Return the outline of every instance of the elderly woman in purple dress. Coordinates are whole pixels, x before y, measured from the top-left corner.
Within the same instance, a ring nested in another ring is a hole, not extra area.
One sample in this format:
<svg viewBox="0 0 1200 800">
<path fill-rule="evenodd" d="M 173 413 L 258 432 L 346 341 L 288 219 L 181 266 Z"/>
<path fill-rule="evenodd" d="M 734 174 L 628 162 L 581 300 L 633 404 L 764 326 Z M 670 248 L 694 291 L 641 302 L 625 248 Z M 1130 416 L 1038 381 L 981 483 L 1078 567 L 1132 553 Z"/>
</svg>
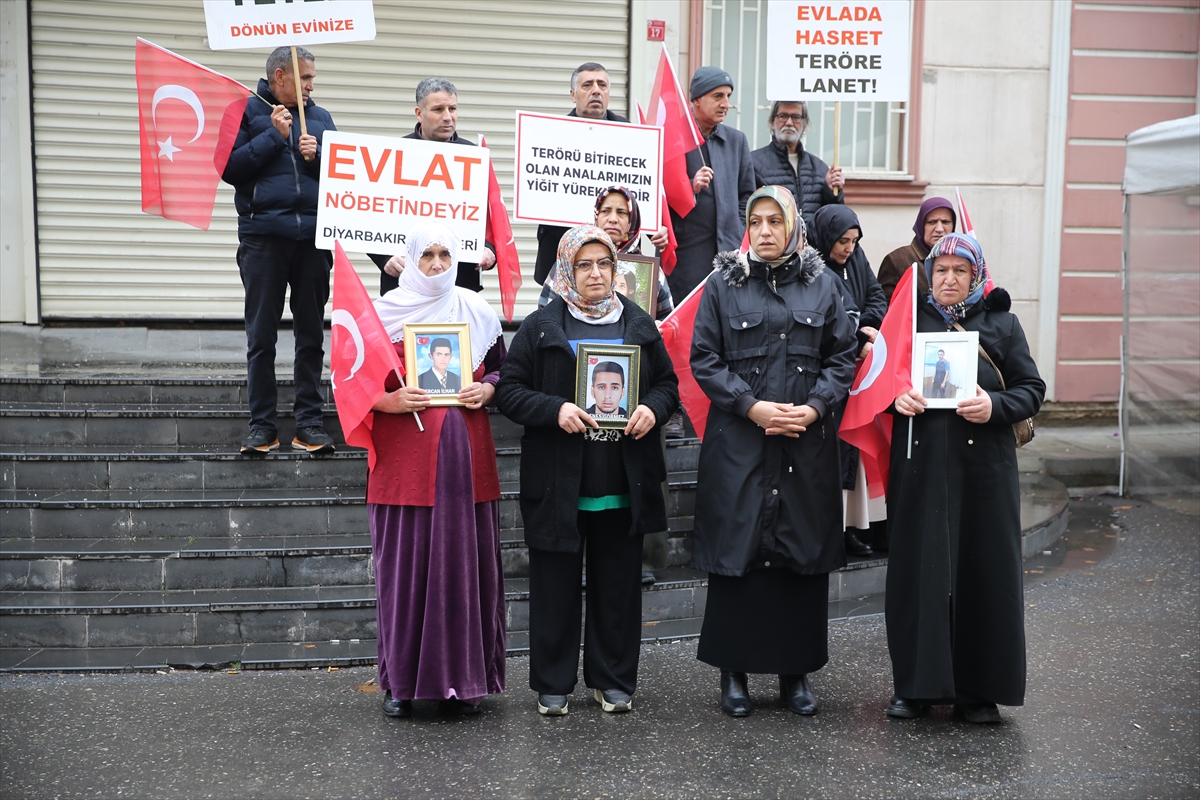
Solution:
<svg viewBox="0 0 1200 800">
<path fill-rule="evenodd" d="M 413 700 L 440 700 L 443 711 L 478 713 L 483 696 L 504 692 L 506 647 L 505 600 L 499 546 L 499 483 L 496 458 L 486 406 L 491 404 L 506 351 L 497 314 L 476 293 L 456 287 L 458 239 L 441 223 L 424 222 L 407 233 L 407 264 L 397 288 L 375 301 L 376 309 L 402 359 L 405 323 L 469 323 L 471 352 L 462 355 L 475 380 L 456 394 L 463 406 L 430 407 L 430 394 L 414 385 L 401 386 L 396 378 L 376 405 L 372 435 L 377 458 L 368 478 L 367 497 L 377 593 L 379 685 L 386 692 L 382 712 L 391 717 L 410 717 Z M 419 413 L 424 430 L 419 430 L 413 412 Z"/>
</svg>

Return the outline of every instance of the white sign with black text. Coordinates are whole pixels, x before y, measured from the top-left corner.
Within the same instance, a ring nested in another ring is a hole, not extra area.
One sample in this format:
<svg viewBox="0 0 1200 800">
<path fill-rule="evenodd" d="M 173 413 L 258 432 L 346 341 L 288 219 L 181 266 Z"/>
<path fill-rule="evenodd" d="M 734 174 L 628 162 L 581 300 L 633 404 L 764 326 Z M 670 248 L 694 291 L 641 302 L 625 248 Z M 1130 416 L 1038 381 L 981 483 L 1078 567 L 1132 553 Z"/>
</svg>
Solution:
<svg viewBox="0 0 1200 800">
<path fill-rule="evenodd" d="M 556 116 L 517 111 L 514 218 L 518 221 L 570 226 L 593 222 L 595 198 L 600 190 L 618 184 L 630 190 L 636 198 L 641 216 L 641 230 L 656 232 L 661 224 L 661 191 L 662 130 L 656 127 L 574 117 Z"/>
</svg>

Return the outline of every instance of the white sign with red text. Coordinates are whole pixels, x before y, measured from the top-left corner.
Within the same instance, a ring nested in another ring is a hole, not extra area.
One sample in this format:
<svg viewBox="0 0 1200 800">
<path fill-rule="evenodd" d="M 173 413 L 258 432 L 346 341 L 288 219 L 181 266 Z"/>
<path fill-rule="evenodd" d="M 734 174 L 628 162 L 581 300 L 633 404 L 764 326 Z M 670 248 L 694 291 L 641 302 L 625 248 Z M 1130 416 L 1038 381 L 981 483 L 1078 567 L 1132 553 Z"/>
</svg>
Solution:
<svg viewBox="0 0 1200 800">
<path fill-rule="evenodd" d="M 909 98 L 912 0 L 878 0 L 861 2 L 799 2 L 795 0 L 775 0 L 768 4 L 766 93 L 769 100 L 818 101 L 908 102 Z"/>
<path fill-rule="evenodd" d="M 593 222 L 595 201 L 600 189 L 619 184 L 630 190 L 636 198 L 641 216 L 641 230 L 655 232 L 661 224 L 661 194 L 662 128 L 574 117 L 556 116 L 517 111 L 514 220 L 568 226 Z"/>
<path fill-rule="evenodd" d="M 403 138 L 395 138 L 328 130 L 322 137 L 320 188 L 317 216 L 316 248 L 332 250 L 337 239 L 346 251 L 388 254 L 402 253 L 407 231 L 420 220 L 436 220 L 449 226 L 461 239 L 460 260 L 475 262 L 484 242 L 489 180 L 490 153 L 487 148 Z"/>
<path fill-rule="evenodd" d="M 210 49 L 218 50 L 252 48 L 275 48 L 280 46 L 321 44 L 373 40 L 376 35 L 372 0 L 224 0 L 203 0 Z"/>
</svg>

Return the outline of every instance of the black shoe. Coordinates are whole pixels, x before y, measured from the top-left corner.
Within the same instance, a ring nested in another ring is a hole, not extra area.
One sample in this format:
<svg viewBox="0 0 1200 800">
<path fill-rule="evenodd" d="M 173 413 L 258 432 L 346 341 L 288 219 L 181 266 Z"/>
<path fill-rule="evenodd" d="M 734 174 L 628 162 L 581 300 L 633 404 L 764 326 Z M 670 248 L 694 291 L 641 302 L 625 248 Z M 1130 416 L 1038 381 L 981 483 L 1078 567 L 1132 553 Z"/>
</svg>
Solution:
<svg viewBox="0 0 1200 800">
<path fill-rule="evenodd" d="M 278 433 L 273 429 L 259 429 L 251 430 L 250 435 L 242 441 L 240 449 L 241 455 L 253 457 L 264 457 L 268 452 L 279 449 Z"/>
<path fill-rule="evenodd" d="M 847 555 L 863 557 L 872 555 L 874 552 L 872 548 L 858 539 L 854 531 L 850 529 L 846 529 L 844 533 L 845 548 Z"/>
<path fill-rule="evenodd" d="M 538 694 L 538 710 L 539 714 L 549 716 L 559 716 L 568 714 L 568 699 L 566 695 Z"/>
<path fill-rule="evenodd" d="M 609 713 L 626 712 L 632 710 L 632 699 L 630 695 L 620 690 L 605 690 L 595 689 L 594 696 L 597 702 L 600 703 L 602 710 Z"/>
<path fill-rule="evenodd" d="M 721 695 L 721 708 L 723 712 L 730 716 L 739 718 L 749 716 L 752 711 L 752 705 L 748 694 L 746 673 L 726 671 L 722 670 L 720 675 Z"/>
<path fill-rule="evenodd" d="M 481 702 L 471 703 L 465 700 L 454 698 L 444 700 L 439 703 L 439 709 L 444 713 L 449 713 L 463 715 L 473 715 L 481 712 Z"/>
<path fill-rule="evenodd" d="M 682 411 L 677 411 L 673 413 L 664 427 L 665 435 L 667 439 L 678 439 L 685 438 L 686 434 L 684 426 Z"/>
<path fill-rule="evenodd" d="M 791 711 L 800 715 L 811 716 L 816 714 L 818 710 L 817 700 L 806 680 L 806 675 L 779 675 L 781 697 Z"/>
<path fill-rule="evenodd" d="M 972 703 L 972 704 L 955 705 L 955 715 L 969 722 L 977 724 L 997 724 L 1003 722 L 995 703 Z"/>
<path fill-rule="evenodd" d="M 294 450 L 305 451 L 314 455 L 333 453 L 335 449 L 334 440 L 326 434 L 322 427 L 318 426 L 299 427 L 291 445 Z"/>
<path fill-rule="evenodd" d="M 656 577 L 653 571 L 649 570 L 642 570 L 641 575 L 641 582 L 643 586 L 648 586 L 656 584 Z"/>
<path fill-rule="evenodd" d="M 925 716 L 930 710 L 930 704 L 897 696 L 893 696 L 887 707 L 886 714 L 890 717 L 902 719 L 913 719 Z"/>
<path fill-rule="evenodd" d="M 382 704 L 382 709 L 384 714 L 390 717 L 399 718 L 406 718 L 411 716 L 412 712 L 412 701 L 396 699 L 392 697 L 390 691 L 387 691 Z"/>
</svg>

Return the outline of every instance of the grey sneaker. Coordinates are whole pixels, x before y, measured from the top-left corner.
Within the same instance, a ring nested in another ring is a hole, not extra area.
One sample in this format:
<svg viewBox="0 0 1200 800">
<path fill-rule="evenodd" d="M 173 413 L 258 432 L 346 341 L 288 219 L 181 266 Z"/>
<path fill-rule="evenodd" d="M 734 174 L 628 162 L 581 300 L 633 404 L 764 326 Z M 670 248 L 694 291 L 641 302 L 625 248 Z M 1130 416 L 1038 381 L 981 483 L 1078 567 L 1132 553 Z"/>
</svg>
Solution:
<svg viewBox="0 0 1200 800">
<path fill-rule="evenodd" d="M 333 453 L 335 449 L 334 440 L 326 434 L 321 426 L 308 426 L 297 429 L 292 445 L 293 450 L 305 451 L 313 455 Z"/>
<path fill-rule="evenodd" d="M 559 716 L 568 714 L 568 697 L 563 695 L 538 694 L 538 711 L 540 715 L 555 716 Z"/>
<path fill-rule="evenodd" d="M 594 696 L 596 701 L 600 703 L 602 710 L 609 713 L 627 712 L 632 710 L 632 696 L 619 690 L 605 690 L 595 689 Z"/>
<path fill-rule="evenodd" d="M 254 457 L 264 457 L 269 452 L 280 448 L 277 433 L 274 429 L 256 429 L 251 431 L 250 435 L 241 442 L 240 455 Z"/>
</svg>

